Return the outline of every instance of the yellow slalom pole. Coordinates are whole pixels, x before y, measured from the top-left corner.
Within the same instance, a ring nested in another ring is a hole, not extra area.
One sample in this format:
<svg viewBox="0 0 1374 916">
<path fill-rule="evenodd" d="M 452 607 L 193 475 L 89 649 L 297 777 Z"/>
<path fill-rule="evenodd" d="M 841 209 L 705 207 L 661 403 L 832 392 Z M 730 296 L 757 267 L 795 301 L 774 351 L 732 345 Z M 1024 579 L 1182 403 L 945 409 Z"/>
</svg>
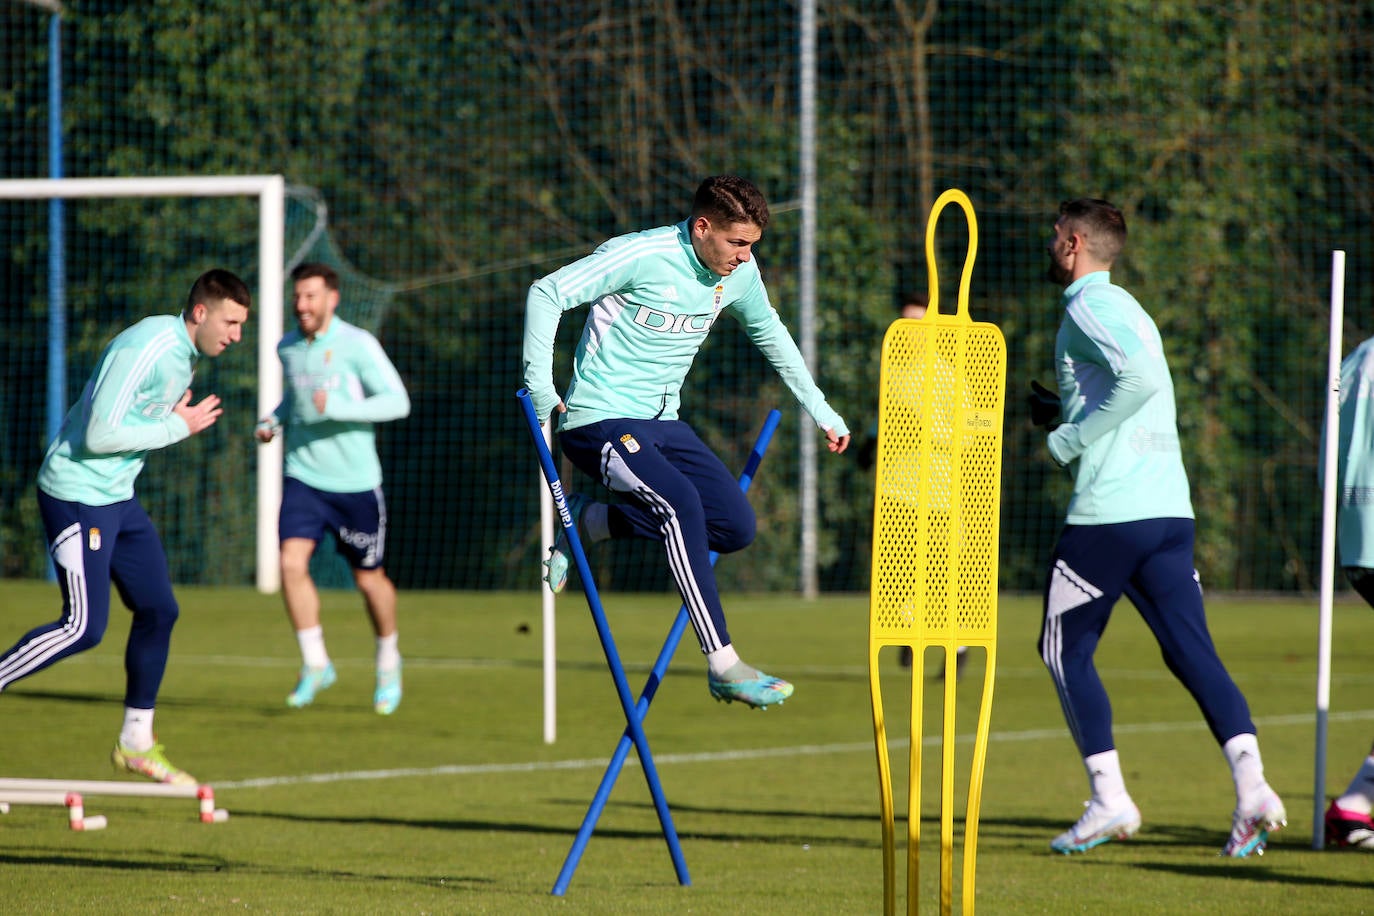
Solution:
<svg viewBox="0 0 1374 916">
<path fill-rule="evenodd" d="M 971 321 L 968 311 L 969 288 L 977 249 L 977 224 L 971 202 L 962 191 L 948 190 L 934 203 L 925 233 L 930 303 L 925 318 L 896 320 L 884 336 L 881 367 L 869 641 L 870 690 L 878 765 L 884 855 L 884 913 L 896 914 L 895 832 L 892 778 L 879 674 L 879 649 L 904 645 L 912 649 L 907 870 L 907 912 L 919 912 L 919 867 L 925 648 L 940 647 L 944 661 L 940 818 L 940 912 L 953 911 L 957 651 L 960 646 L 984 649 L 985 664 L 964 825 L 962 912 L 973 913 L 977 833 L 995 673 L 1001 454 L 1007 351 L 1001 331 L 991 323 Z M 941 211 L 952 202 L 962 206 L 968 225 L 968 244 L 955 312 L 941 313 L 934 233 Z"/>
</svg>

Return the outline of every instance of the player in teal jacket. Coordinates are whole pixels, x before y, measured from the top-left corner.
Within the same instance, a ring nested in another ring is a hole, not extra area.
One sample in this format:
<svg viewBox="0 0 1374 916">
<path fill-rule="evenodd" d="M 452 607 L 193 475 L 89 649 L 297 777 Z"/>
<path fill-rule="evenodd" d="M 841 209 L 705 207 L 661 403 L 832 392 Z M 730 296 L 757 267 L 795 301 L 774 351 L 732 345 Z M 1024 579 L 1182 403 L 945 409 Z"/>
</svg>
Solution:
<svg viewBox="0 0 1374 916">
<path fill-rule="evenodd" d="M 1338 494 L 1337 540 L 1340 564 L 1351 585 L 1368 604 L 1374 607 L 1374 337 L 1360 343 L 1341 363 L 1337 466 Z M 1324 815 L 1326 844 L 1374 851 L 1374 749 L 1373 745 L 1343 794 L 1331 801 Z M 1325 428 L 1322 439 L 1322 459 L 1318 464 L 1320 484 L 1325 482 Z"/>
<path fill-rule="evenodd" d="M 574 495 L 573 506 L 586 542 L 633 537 L 659 539 L 708 664 L 708 688 L 715 698 L 762 707 L 787 699 L 794 687 L 742 663 L 730 639 L 708 554 L 737 551 L 753 541 L 755 513 L 725 465 L 678 416 L 682 383 L 708 333 L 723 313 L 737 320 L 827 437 L 830 452 L 843 453 L 850 439 L 848 428 L 815 384 L 792 338 L 772 306 L 752 250 L 769 222 L 768 205 L 756 186 L 738 176 L 714 176 L 699 185 L 688 220 L 611 239 L 593 253 L 533 283 L 527 297 L 522 376 L 539 418 L 559 412 L 559 444 L 573 463 L 626 501 L 610 506 Z M 591 308 L 575 356 L 571 383 L 561 398 L 553 378 L 553 342 L 563 312 L 589 304 Z M 566 582 L 569 559 L 561 536 L 546 562 L 550 587 L 559 592 Z"/>
<path fill-rule="evenodd" d="M 285 701 L 294 709 L 311 704 L 318 692 L 334 684 L 337 675 L 326 649 L 320 615 L 320 600 L 309 570 L 310 559 L 322 538 L 332 535 L 350 566 L 373 626 L 376 643 L 376 684 L 373 696 L 374 711 L 387 716 L 396 710 L 402 697 L 401 660 L 398 647 L 396 588 L 384 571 L 387 516 L 374 429 L 376 423 L 402 419 L 410 413 L 410 401 L 401 378 L 374 336 L 335 315 L 340 299 L 338 274 L 328 265 L 305 262 L 292 270 L 297 329 L 287 333 L 276 348 L 284 369 L 285 393 L 282 403 L 258 424 L 256 436 L 264 444 L 285 430 L 284 480 L 279 520 L 279 533 L 283 599 L 304 660 L 296 685 Z"/>
<path fill-rule="evenodd" d="M 1108 841 L 1128 837 L 1140 829 L 1141 816 L 1126 787 L 1113 736 L 1110 702 L 1092 658 L 1118 599 L 1125 593 L 1151 628 L 1169 669 L 1193 696 L 1230 766 L 1237 796 L 1232 828 L 1222 854 L 1237 857 L 1263 851 L 1270 833 L 1286 823 L 1284 805 L 1265 781 L 1255 728 L 1245 699 L 1218 657 L 1207 627 L 1201 588 L 1193 557 L 1194 520 L 1176 424 L 1173 386 L 1159 331 L 1151 317 L 1126 290 L 1111 283 L 1110 271 L 1127 238 L 1123 213 L 1105 200 L 1081 199 L 1061 205 L 1050 248 L 1050 278 L 1063 287 L 1064 316 L 1056 338 L 1055 359 L 1060 403 L 1038 385 L 1032 399 L 1032 418 L 1050 429 L 1047 446 L 1055 461 L 1073 474 L 1074 488 L 1063 529 L 1050 562 L 1039 651 L 1055 682 L 1066 719 L 1083 759 L 1093 795 L 1082 818 L 1050 844 L 1061 853 L 1081 852 Z"/>
<path fill-rule="evenodd" d="M 154 708 L 167 663 L 171 633 L 179 613 L 160 536 L 135 494 L 134 485 L 150 451 L 170 446 L 212 426 L 222 414 L 219 398 L 212 394 L 193 405 L 190 384 L 199 356 L 216 357 L 240 339 L 252 298 L 242 279 L 217 268 L 197 278 L 180 315 L 149 316 L 116 336 L 101 354 L 94 371 L 47 452 L 38 475 L 38 504 L 63 600 L 62 618 L 28 632 L 0 658 L 0 690 L 69 656 L 100 644 L 107 627 L 112 583 L 133 615 L 125 656 L 126 682 L 124 723 L 111 756 L 115 767 L 165 783 L 192 784 L 196 779 L 169 761 L 153 733 Z"/>
</svg>

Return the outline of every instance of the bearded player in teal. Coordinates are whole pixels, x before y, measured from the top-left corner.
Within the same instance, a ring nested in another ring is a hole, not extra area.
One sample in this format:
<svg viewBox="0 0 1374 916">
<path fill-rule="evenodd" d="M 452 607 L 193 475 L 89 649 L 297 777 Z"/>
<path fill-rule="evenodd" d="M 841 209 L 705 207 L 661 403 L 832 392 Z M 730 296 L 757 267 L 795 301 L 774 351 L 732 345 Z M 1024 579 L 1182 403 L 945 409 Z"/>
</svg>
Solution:
<svg viewBox="0 0 1374 916">
<path fill-rule="evenodd" d="M 147 317 L 115 337 L 101 355 L 91 377 L 48 450 L 38 476 L 38 504 L 63 599 L 62 619 L 30 631 L 0 657 L 0 690 L 67 657 L 100 644 L 107 627 L 112 583 L 133 614 L 125 655 L 125 721 L 111 756 L 116 768 L 166 783 L 195 784 L 195 778 L 169 761 L 153 733 L 154 708 L 167 663 L 171 633 L 179 613 L 160 536 L 135 494 L 134 485 L 150 451 L 170 446 L 212 426 L 222 414 L 219 398 L 212 394 L 193 405 L 190 383 L 199 356 L 216 357 L 239 340 L 252 302 L 247 286 L 231 272 L 214 268 L 197 278 L 181 314 Z"/>
<path fill-rule="evenodd" d="M 627 501 L 614 505 L 594 503 L 577 493 L 569 501 L 584 542 L 635 537 L 662 541 L 671 572 L 707 660 L 709 692 L 719 700 L 740 701 L 757 708 L 782 702 L 794 692 L 792 684 L 759 671 L 741 660 L 730 639 L 708 554 L 739 551 L 755 538 L 756 516 L 730 471 L 678 415 L 683 380 L 705 338 L 723 312 L 734 316 L 825 434 L 831 452 L 842 453 L 851 439 L 846 425 L 815 384 L 795 344 L 772 306 L 752 251 L 770 220 L 766 199 L 750 181 L 729 175 L 707 178 L 696 190 L 690 217 L 681 223 L 613 238 L 587 256 L 535 282 L 528 293 L 523 358 L 523 378 L 539 418 L 559 412 L 559 442 L 572 463 Z M 553 344 L 562 313 L 590 302 L 590 312 L 575 356 L 572 379 L 565 398 L 560 398 L 553 379 Z M 566 585 L 569 562 L 567 542 L 560 536 L 546 561 L 548 582 L 555 593 Z"/>
<path fill-rule="evenodd" d="M 285 390 L 283 402 L 257 425 L 256 438 L 265 444 L 284 429 L 286 442 L 279 534 L 283 599 L 304 660 L 295 687 L 285 701 L 292 709 L 307 706 L 337 678 L 325 645 L 318 592 L 310 575 L 309 562 L 319 541 L 331 534 L 349 564 L 371 620 L 376 641 L 376 683 L 372 703 L 377 714 L 391 715 L 402 698 L 401 658 L 398 647 L 396 588 L 384 571 L 387 516 L 373 424 L 406 417 L 412 406 L 402 380 L 375 336 L 335 315 L 340 301 L 339 275 L 325 263 L 303 263 L 292 269 L 293 305 L 298 327 L 284 336 L 277 348 L 284 370 Z"/>
<path fill-rule="evenodd" d="M 1269 836 L 1287 821 L 1283 803 L 1265 780 L 1257 738 L 1246 700 L 1219 658 L 1207 628 L 1200 581 L 1194 565 L 1194 515 L 1178 437 L 1173 384 L 1156 323 L 1129 292 L 1111 282 L 1110 270 L 1127 240 L 1122 211 L 1104 200 L 1082 199 L 1062 203 L 1049 248 L 1051 280 L 1063 287 L 1064 316 L 1056 338 L 1055 361 L 1060 398 L 1036 384 L 1031 399 L 1033 421 L 1049 429 L 1048 448 L 1056 463 L 1069 468 L 1075 480 L 1065 523 L 1050 563 L 1039 649 L 1057 687 L 1064 715 L 1084 761 L 1092 796 L 1081 819 L 1051 842 L 1052 849 L 1069 855 L 1136 833 L 1142 816 L 1127 790 L 1113 737 L 1110 702 L 1092 659 L 1115 604 L 1124 593 L 1156 636 L 1167 667 L 1192 695 L 1230 767 L 1236 795 L 1231 833 L 1221 853 L 1235 858 L 1263 852 Z"/>
</svg>

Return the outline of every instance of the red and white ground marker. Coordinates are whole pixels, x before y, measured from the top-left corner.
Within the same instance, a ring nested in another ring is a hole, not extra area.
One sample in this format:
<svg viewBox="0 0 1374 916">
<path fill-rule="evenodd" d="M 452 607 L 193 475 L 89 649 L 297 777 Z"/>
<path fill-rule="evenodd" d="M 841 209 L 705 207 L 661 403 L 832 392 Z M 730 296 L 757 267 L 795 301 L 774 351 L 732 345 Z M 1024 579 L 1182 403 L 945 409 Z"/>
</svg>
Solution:
<svg viewBox="0 0 1374 916">
<path fill-rule="evenodd" d="M 85 796 L 119 796 L 196 799 L 199 807 L 199 820 L 203 823 L 223 823 L 229 819 L 228 810 L 216 808 L 213 788 L 208 785 L 182 785 L 94 780 L 26 779 L 0 778 L 0 814 L 7 813 L 11 804 L 46 805 L 61 805 L 67 807 L 70 828 L 76 831 L 103 830 L 109 823 L 104 815 L 86 816 L 85 811 Z"/>
</svg>

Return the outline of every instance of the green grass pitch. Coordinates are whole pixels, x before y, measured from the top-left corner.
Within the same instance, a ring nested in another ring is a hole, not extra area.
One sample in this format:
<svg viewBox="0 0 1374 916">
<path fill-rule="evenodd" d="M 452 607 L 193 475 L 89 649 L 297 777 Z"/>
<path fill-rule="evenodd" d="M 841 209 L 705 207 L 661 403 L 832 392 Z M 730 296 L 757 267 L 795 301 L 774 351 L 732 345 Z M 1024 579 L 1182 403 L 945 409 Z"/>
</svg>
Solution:
<svg viewBox="0 0 1374 916">
<path fill-rule="evenodd" d="M 0 818 L 0 891 L 6 913 L 635 913 L 872 914 L 882 908 L 881 834 L 866 663 L 867 597 L 726 596 L 734 639 L 746 659 L 797 684 L 788 703 L 763 713 L 711 701 L 694 638 L 687 633 L 645 726 L 693 882 L 680 887 L 633 751 L 564 897 L 550 892 L 624 722 L 583 597 L 572 591 L 558 601 L 557 742 L 543 742 L 540 596 L 536 594 L 402 593 L 400 615 L 406 691 L 400 711 L 386 719 L 371 712 L 371 635 L 356 593 L 325 592 L 325 629 L 340 681 L 304 711 L 284 707 L 299 660 L 279 598 L 244 590 L 181 588 L 182 610 L 155 724 L 171 758 L 214 787 L 228 823 L 200 824 L 195 801 L 88 797 L 85 811 L 109 819 L 103 832 L 70 832 L 63 809 L 17 805 Z M 1317 601 L 1210 597 L 1209 612 L 1219 650 L 1252 703 L 1269 779 L 1287 802 L 1291 822 L 1261 859 L 1219 859 L 1234 799 L 1226 766 L 1189 697 L 1168 675 L 1144 625 L 1124 602 L 1107 632 L 1098 660 L 1114 702 L 1118 741 L 1130 788 L 1145 817 L 1139 837 L 1069 858 L 1051 854 L 1047 842 L 1080 814 L 1085 778 L 1034 644 L 1040 617 L 1037 598 L 1007 597 L 1000 606 L 1000 649 L 977 859 L 977 909 L 984 913 L 1374 913 L 1374 855 L 1311 850 Z M 117 601 L 104 644 L 20 683 L 0 697 L 0 777 L 112 779 L 107 755 L 119 725 L 127 615 Z M 1345 597 L 1336 606 L 1327 794 L 1342 791 L 1374 735 L 1374 612 Z M 637 695 L 677 608 L 672 595 L 604 595 L 613 632 Z M 57 613 L 55 585 L 0 582 L 0 641 L 6 643 Z M 906 678 L 894 654 L 885 658 L 883 684 L 896 783 L 899 838 L 905 836 Z M 938 911 L 938 747 L 927 738 L 921 877 L 923 911 Z M 959 691 L 960 732 L 971 736 L 982 662 L 976 657 Z M 959 743 L 960 784 L 966 781 L 969 743 Z M 925 731 L 938 736 L 938 712 L 930 712 Z"/>
</svg>

